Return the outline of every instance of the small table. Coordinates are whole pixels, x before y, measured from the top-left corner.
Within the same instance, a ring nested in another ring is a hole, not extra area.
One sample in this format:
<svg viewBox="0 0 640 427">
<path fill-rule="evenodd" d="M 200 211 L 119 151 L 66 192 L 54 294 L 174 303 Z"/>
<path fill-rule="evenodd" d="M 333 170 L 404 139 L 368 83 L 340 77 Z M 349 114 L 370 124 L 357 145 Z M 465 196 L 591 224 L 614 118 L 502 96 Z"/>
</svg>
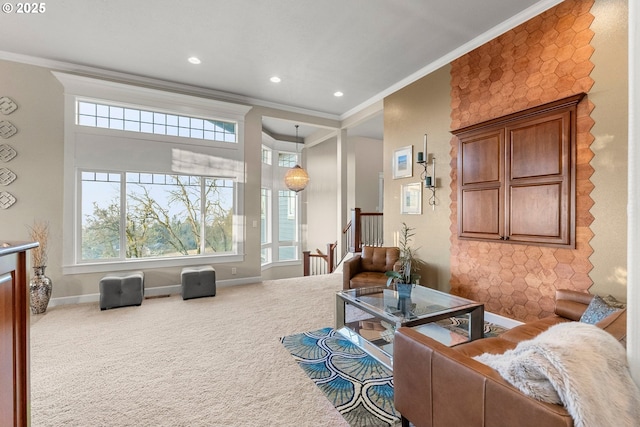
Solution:
<svg viewBox="0 0 640 427">
<path fill-rule="evenodd" d="M 469 340 L 483 338 L 484 320 L 484 304 L 421 286 L 414 285 L 409 297 L 405 296 L 392 289 L 382 287 L 360 288 L 338 291 L 336 295 L 336 330 L 371 354 L 388 367 L 392 369 L 393 357 L 393 334 L 400 326 L 413 327 L 465 314 L 469 314 L 469 325 L 468 330 Z M 379 337 L 374 334 L 377 328 Z"/>
</svg>

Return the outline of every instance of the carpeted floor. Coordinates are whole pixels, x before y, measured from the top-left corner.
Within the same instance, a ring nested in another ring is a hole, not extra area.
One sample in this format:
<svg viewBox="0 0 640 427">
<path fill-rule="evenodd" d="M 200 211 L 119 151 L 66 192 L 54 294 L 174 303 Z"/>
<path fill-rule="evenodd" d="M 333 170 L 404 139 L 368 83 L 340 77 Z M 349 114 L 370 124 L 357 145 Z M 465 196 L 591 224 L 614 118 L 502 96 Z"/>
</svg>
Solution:
<svg viewBox="0 0 640 427">
<path fill-rule="evenodd" d="M 141 306 L 100 311 L 97 303 L 49 308 L 44 315 L 32 316 L 31 339 L 32 427 L 75 426 L 79 427 L 174 426 L 349 426 L 344 419 L 296 363 L 279 341 L 280 337 L 334 324 L 335 292 L 341 288 L 341 274 L 306 278 L 268 281 L 259 284 L 219 288 L 216 297 L 184 301 L 178 296 L 145 300 Z"/>
<path fill-rule="evenodd" d="M 130 307 L 101 311 L 97 303 L 50 307 L 45 314 L 31 316 L 31 411 L 33 427 L 88 426 L 108 427 L 149 426 L 160 427 L 259 426 L 300 427 L 349 425 L 323 393 L 307 376 L 280 342 L 280 337 L 311 331 L 335 324 L 335 292 L 342 287 L 342 274 L 268 281 L 244 286 L 220 287 L 215 297 L 183 301 L 178 295 L 144 300 L 140 307 Z"/>
</svg>

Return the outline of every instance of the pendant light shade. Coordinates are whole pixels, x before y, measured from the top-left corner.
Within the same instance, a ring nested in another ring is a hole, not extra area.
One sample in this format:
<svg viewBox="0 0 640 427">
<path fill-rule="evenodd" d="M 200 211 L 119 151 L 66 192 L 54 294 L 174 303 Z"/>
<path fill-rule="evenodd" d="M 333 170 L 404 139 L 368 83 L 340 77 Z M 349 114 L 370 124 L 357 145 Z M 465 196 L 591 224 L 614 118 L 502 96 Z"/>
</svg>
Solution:
<svg viewBox="0 0 640 427">
<path fill-rule="evenodd" d="M 309 181 L 309 177 L 307 173 L 300 165 L 296 164 L 295 166 L 288 170 L 284 177 L 284 181 L 287 188 L 292 191 L 297 192 L 304 190 L 307 185 Z M 295 125 L 296 131 L 296 145 L 298 142 L 298 129 L 299 125 Z"/>
<path fill-rule="evenodd" d="M 297 165 L 290 169 L 289 169 L 285 175 L 284 181 L 287 188 L 293 191 L 298 192 L 304 190 L 307 185 L 309 181 L 309 177 L 306 171 L 301 167 L 301 166 Z"/>
</svg>

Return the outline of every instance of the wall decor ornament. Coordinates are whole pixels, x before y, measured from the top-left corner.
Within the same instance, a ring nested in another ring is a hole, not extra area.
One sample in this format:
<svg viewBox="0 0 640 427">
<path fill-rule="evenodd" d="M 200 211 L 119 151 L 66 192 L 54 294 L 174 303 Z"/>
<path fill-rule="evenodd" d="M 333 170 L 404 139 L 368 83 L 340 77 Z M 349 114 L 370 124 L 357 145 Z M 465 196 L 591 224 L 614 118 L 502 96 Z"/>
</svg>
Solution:
<svg viewBox="0 0 640 427">
<path fill-rule="evenodd" d="M 416 183 L 406 184 L 401 186 L 401 214 L 422 214 L 422 185 L 421 181 Z"/>
<path fill-rule="evenodd" d="M 0 137 L 7 139 L 11 137 L 16 134 L 18 130 L 17 129 L 11 122 L 7 121 L 0 121 Z"/>
<path fill-rule="evenodd" d="M 17 156 L 17 152 L 14 148 L 7 144 L 1 144 L 0 147 L 0 160 L 6 163 L 10 161 Z"/>
<path fill-rule="evenodd" d="M 0 192 L 0 208 L 4 209 L 8 209 L 10 207 L 16 202 L 16 198 L 10 193 L 3 191 L 4 192 Z"/>
<path fill-rule="evenodd" d="M 394 151 L 392 168 L 393 174 L 393 179 L 408 177 L 412 177 L 412 152 L 413 146 L 408 146 L 397 149 Z"/>
<path fill-rule="evenodd" d="M 0 96 L 0 113 L 5 114 L 3 115 L 8 115 L 14 112 L 18 107 L 16 103 L 10 98 L 6 96 L 2 96 L 1 98 Z"/>
<path fill-rule="evenodd" d="M 17 177 L 14 172 L 6 168 L 0 168 L 0 184 L 6 186 L 12 183 Z"/>
</svg>

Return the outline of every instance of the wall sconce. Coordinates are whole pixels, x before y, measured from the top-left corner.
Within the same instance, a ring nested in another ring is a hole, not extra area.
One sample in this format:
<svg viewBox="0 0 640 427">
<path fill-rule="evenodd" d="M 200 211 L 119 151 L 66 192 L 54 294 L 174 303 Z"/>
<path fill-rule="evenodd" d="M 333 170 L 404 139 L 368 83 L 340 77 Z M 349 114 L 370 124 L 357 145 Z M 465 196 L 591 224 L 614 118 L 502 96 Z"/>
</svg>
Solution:
<svg viewBox="0 0 640 427">
<path fill-rule="evenodd" d="M 429 197 L 428 204 L 435 210 L 436 201 L 435 197 L 436 185 L 436 179 L 435 170 L 436 158 L 432 156 L 430 163 L 427 148 L 427 134 L 424 135 L 423 151 L 417 153 L 417 163 L 423 166 L 424 170 L 421 174 L 421 179 L 424 183 L 426 189 L 431 191 L 431 196 Z"/>
</svg>

